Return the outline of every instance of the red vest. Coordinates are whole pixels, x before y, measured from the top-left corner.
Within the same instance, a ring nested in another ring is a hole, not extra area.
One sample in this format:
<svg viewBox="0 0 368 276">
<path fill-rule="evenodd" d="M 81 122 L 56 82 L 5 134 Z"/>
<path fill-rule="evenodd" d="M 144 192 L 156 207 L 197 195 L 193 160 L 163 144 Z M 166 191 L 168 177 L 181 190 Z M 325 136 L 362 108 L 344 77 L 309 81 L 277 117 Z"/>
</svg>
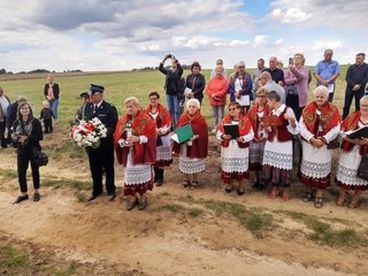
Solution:
<svg viewBox="0 0 368 276">
<path fill-rule="evenodd" d="M 287 129 L 288 122 L 284 117 L 284 116 L 287 111 L 288 107 L 285 107 L 284 111 L 278 117 L 278 118 L 281 123 L 281 124 L 277 126 L 273 126 L 272 129 L 271 133 L 269 133 L 268 137 L 268 141 L 272 142 L 276 136 L 277 138 L 277 140 L 281 142 L 291 141 L 292 139 L 292 135 Z M 274 115 L 272 116 L 277 116 L 275 115 Z"/>
</svg>

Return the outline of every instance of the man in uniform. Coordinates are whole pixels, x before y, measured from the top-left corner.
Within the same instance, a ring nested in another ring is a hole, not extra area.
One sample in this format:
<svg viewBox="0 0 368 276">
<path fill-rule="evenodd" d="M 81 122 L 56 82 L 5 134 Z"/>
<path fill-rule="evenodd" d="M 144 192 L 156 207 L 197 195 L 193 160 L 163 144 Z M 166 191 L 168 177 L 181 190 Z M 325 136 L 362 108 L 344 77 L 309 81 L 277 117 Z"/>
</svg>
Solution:
<svg viewBox="0 0 368 276">
<path fill-rule="evenodd" d="M 114 171 L 114 159 L 113 136 L 118 118 L 117 110 L 114 106 L 103 99 L 104 87 L 99 85 L 91 84 L 90 90 L 91 96 L 91 102 L 86 105 L 85 112 L 85 120 L 91 120 L 96 117 L 107 127 L 107 137 L 101 139 L 101 144 L 99 148 L 95 149 L 91 147 L 86 148 L 89 160 L 90 168 L 93 180 L 93 190 L 91 195 L 87 200 L 88 202 L 97 198 L 103 191 L 102 179 L 103 177 L 103 172 L 105 172 L 106 180 L 106 188 L 109 201 L 113 201 L 116 195 L 115 193 L 116 187 L 114 182 L 115 178 Z"/>
</svg>

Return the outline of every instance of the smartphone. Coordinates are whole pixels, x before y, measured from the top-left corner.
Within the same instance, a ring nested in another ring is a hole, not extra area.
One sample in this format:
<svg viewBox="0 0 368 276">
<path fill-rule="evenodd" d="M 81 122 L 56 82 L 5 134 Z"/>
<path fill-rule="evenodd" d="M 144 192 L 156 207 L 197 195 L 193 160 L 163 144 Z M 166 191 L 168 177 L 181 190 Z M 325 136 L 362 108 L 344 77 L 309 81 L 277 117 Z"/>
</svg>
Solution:
<svg viewBox="0 0 368 276">
<path fill-rule="evenodd" d="M 292 65 L 293 63 L 293 58 L 289 58 L 289 65 Z"/>
</svg>

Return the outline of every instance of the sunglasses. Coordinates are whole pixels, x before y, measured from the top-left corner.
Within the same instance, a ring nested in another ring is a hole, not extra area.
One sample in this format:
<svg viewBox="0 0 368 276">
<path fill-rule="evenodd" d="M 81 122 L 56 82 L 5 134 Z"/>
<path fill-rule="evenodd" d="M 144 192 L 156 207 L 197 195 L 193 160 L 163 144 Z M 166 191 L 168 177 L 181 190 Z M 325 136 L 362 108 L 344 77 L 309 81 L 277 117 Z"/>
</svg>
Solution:
<svg viewBox="0 0 368 276">
<path fill-rule="evenodd" d="M 229 108 L 229 111 L 234 111 L 238 109 L 239 108 Z"/>
</svg>

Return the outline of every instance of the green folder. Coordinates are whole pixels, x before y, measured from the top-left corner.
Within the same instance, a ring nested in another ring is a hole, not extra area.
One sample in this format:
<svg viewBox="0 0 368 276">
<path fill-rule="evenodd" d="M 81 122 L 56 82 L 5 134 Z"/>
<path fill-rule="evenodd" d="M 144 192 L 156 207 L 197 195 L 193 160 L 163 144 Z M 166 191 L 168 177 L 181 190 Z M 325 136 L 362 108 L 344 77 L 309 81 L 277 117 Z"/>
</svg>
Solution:
<svg viewBox="0 0 368 276">
<path fill-rule="evenodd" d="M 183 126 L 176 129 L 175 128 L 175 132 L 170 138 L 176 142 L 180 144 L 189 140 L 193 137 L 193 133 L 192 126 L 189 124 L 187 124 Z"/>
</svg>

